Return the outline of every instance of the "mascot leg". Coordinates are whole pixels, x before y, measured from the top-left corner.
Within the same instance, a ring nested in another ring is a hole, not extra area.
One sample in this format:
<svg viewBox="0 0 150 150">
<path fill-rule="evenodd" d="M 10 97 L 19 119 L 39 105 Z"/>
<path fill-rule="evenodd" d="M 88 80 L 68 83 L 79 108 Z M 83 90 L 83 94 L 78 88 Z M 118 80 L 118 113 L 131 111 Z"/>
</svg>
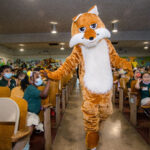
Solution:
<svg viewBox="0 0 150 150">
<path fill-rule="evenodd" d="M 110 93 L 106 95 L 100 95 L 96 98 L 99 98 L 98 101 L 93 99 L 92 101 L 86 100 L 85 99 L 82 105 L 82 108 L 84 123 L 86 134 L 86 145 L 88 149 L 92 149 L 97 147 L 99 140 L 99 132 L 100 122 L 104 120 L 109 117 L 112 113 L 112 106 L 111 97 L 111 93 Z M 105 103 L 101 103 L 104 101 L 105 101 Z M 102 98 L 104 99 L 101 99 Z"/>
</svg>

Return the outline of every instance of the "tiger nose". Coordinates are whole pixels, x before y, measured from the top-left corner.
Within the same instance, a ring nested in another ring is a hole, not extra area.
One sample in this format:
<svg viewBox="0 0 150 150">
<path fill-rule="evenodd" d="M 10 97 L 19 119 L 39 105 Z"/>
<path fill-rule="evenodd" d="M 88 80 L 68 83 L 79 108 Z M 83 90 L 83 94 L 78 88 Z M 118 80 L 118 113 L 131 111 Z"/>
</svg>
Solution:
<svg viewBox="0 0 150 150">
<path fill-rule="evenodd" d="M 93 40 L 94 38 L 95 37 L 90 37 L 89 40 Z"/>
</svg>

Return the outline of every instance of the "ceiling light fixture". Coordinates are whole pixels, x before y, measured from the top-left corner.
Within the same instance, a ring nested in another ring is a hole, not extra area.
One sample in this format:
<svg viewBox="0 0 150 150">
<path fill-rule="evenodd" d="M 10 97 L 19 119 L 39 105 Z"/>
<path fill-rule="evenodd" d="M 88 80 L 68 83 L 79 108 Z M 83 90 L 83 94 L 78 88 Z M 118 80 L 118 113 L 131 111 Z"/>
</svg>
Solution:
<svg viewBox="0 0 150 150">
<path fill-rule="evenodd" d="M 113 20 L 112 23 L 116 23 L 120 21 L 116 19 L 117 20 Z"/>
<path fill-rule="evenodd" d="M 23 47 L 24 45 L 25 44 L 20 44 L 18 45 Z"/>
<path fill-rule="evenodd" d="M 50 22 L 51 25 L 52 23 L 52 29 L 51 33 L 54 34 L 56 34 L 57 33 L 56 26 L 58 23 L 56 22 Z"/>
<path fill-rule="evenodd" d="M 118 31 L 118 22 L 112 22 L 112 31 L 113 33 L 117 33 Z"/>
<path fill-rule="evenodd" d="M 60 50 L 62 50 L 62 51 L 66 49 L 64 47 L 65 43 L 60 43 L 61 47 L 60 46 Z"/>
<path fill-rule="evenodd" d="M 144 44 L 149 44 L 149 42 L 147 41 L 145 41 Z"/>
<path fill-rule="evenodd" d="M 60 45 L 64 45 L 66 44 L 62 42 L 61 44 L 60 42 Z"/>
<path fill-rule="evenodd" d="M 150 42 L 146 41 L 144 43 L 144 49 L 147 50 L 149 49 L 149 43 Z"/>
<path fill-rule="evenodd" d="M 61 46 L 60 50 L 63 50 L 61 51 L 65 50 L 64 46 Z"/>
<path fill-rule="evenodd" d="M 22 48 L 20 48 L 20 52 L 23 52 L 25 50 Z"/>
<path fill-rule="evenodd" d="M 149 48 L 146 44 L 146 46 L 144 46 L 144 49 L 147 50 Z"/>
</svg>

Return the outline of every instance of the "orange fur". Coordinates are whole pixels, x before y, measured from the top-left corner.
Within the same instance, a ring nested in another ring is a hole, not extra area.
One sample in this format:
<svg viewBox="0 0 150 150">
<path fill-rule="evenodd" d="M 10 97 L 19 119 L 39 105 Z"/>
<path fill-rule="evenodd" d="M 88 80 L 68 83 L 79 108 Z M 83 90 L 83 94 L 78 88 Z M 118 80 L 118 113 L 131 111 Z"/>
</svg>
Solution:
<svg viewBox="0 0 150 150">
<path fill-rule="evenodd" d="M 82 88 L 83 100 L 84 100 L 82 106 L 83 116 L 85 127 L 85 128 L 87 135 L 90 133 L 92 138 L 98 139 L 98 135 L 93 133 L 98 133 L 99 129 L 99 122 L 106 119 L 112 112 L 112 101 L 111 103 L 112 90 L 107 91 L 107 93 L 99 94 L 101 93 L 94 93 L 89 90 L 88 89 L 85 85 L 84 81 L 85 69 L 85 64 L 81 48 L 82 43 L 77 43 L 79 44 L 75 45 L 71 54 L 60 68 L 54 72 L 47 71 L 48 73 L 48 77 L 52 79 L 58 80 L 70 73 L 71 71 L 75 69 L 78 64 L 79 64 L 79 72 L 81 88 Z M 96 31 L 90 28 L 90 25 L 95 23 L 97 24 L 97 28 L 105 28 L 104 24 L 99 17 L 95 14 L 87 13 L 83 13 L 85 14 L 80 15 L 78 19 L 77 20 L 77 15 L 74 19 L 73 17 L 72 30 L 72 36 L 76 35 L 76 34 L 80 33 L 79 28 L 84 27 L 86 27 L 86 31 L 84 33 L 84 37 L 85 39 L 89 39 L 89 37 L 96 37 Z M 119 57 L 110 41 L 106 38 L 103 39 L 107 42 L 107 44 L 109 51 L 109 55 L 111 66 L 117 68 L 122 68 L 129 71 L 131 76 L 132 74 L 132 68 L 131 63 L 127 62 L 126 60 Z M 88 142 L 86 146 L 91 145 L 87 148 L 92 148 L 97 146 L 98 142 L 98 141 L 93 144 L 89 143 L 93 141 L 87 137 L 86 141 Z"/>
</svg>

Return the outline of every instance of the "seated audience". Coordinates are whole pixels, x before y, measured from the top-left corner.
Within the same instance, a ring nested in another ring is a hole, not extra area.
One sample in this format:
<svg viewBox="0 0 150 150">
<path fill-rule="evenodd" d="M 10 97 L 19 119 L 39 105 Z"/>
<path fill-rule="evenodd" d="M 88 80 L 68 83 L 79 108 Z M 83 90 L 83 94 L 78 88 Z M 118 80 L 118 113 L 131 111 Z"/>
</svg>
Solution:
<svg viewBox="0 0 150 150">
<path fill-rule="evenodd" d="M 142 75 L 145 71 L 145 67 L 139 67 L 139 69 Z"/>
<path fill-rule="evenodd" d="M 20 76 L 20 82 L 19 86 L 16 87 L 12 89 L 11 93 L 11 97 L 15 97 L 14 98 L 16 97 L 23 98 L 25 89 L 26 89 L 29 84 L 28 77 L 28 76 L 23 73 L 24 74 L 20 73 L 18 77 Z"/>
<path fill-rule="evenodd" d="M 150 106 L 150 74 L 146 72 L 144 73 L 143 73 L 141 78 L 138 79 L 136 84 L 135 87 L 136 89 L 140 90 L 141 100 L 141 106 Z M 150 117 L 150 109 L 145 109 L 146 114 Z"/>
<path fill-rule="evenodd" d="M 0 86 L 4 87 L 8 86 L 11 90 L 16 86 L 16 82 L 13 78 L 12 80 L 13 73 L 12 75 L 12 68 L 10 66 L 6 65 L 2 66 L 1 65 L 0 72 L 2 77 L 0 81 Z"/>
<path fill-rule="evenodd" d="M 17 81 L 17 86 L 20 86 L 21 82 L 25 77 L 28 78 L 28 76 L 26 75 L 27 74 L 21 71 L 20 72 L 19 71 L 17 75 L 16 78 L 17 76 L 16 83 Z"/>
<path fill-rule="evenodd" d="M 50 81 L 48 78 L 48 80 L 43 91 L 38 90 L 38 88 L 37 87 L 42 85 L 43 81 L 40 75 L 39 69 L 35 69 L 34 72 L 32 72 L 29 83 L 29 86 L 25 89 L 24 94 L 24 98 L 28 103 L 28 113 L 27 122 L 27 126 L 30 126 L 31 130 L 33 130 L 35 125 L 35 127 L 38 131 L 39 130 L 43 131 L 43 126 L 40 122 L 39 117 L 38 115 L 41 109 L 41 99 L 43 99 L 47 97 L 48 95 L 50 85 Z"/>
<path fill-rule="evenodd" d="M 132 79 L 131 77 L 127 84 L 128 91 L 130 92 L 131 90 L 131 82 L 135 80 L 139 80 L 137 79 L 141 77 L 141 74 L 139 70 L 135 70 L 133 71 L 134 75 Z"/>
<path fill-rule="evenodd" d="M 23 73 L 27 74 L 27 68 L 25 67 L 22 69 Z"/>
</svg>

